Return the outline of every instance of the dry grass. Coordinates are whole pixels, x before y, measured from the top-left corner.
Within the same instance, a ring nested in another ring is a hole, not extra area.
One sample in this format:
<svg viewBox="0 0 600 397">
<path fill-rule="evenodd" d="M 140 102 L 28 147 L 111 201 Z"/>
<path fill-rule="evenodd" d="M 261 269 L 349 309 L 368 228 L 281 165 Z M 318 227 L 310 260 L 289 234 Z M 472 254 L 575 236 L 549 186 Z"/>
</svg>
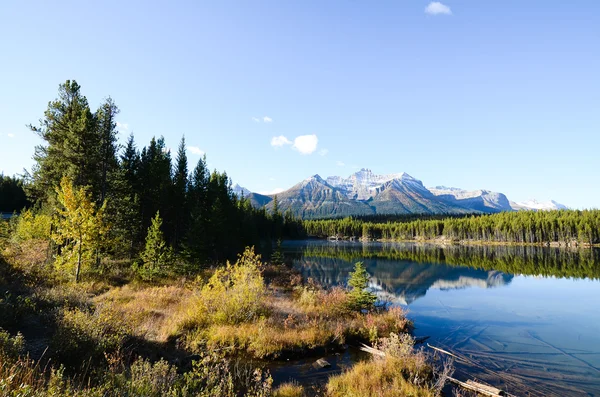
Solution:
<svg viewBox="0 0 600 397">
<path fill-rule="evenodd" d="M 273 397 L 304 397 L 304 389 L 301 385 L 294 383 L 284 383 L 277 388 L 273 392 Z"/>
<path fill-rule="evenodd" d="M 99 307 L 109 306 L 121 316 L 130 326 L 134 335 L 150 341 L 164 342 L 175 333 L 178 325 L 184 318 L 195 295 L 193 289 L 183 286 L 146 287 L 126 285 L 122 287 L 112 289 L 96 298 L 95 302 Z"/>
<path fill-rule="evenodd" d="M 346 310 L 347 293 L 339 288 L 328 291 L 322 290 L 307 293 L 301 292 L 295 296 L 278 294 L 269 291 L 265 298 L 264 304 L 267 315 L 241 323 L 223 323 L 210 321 L 210 316 L 201 309 L 202 303 L 198 301 L 192 305 L 194 309 L 189 312 L 189 316 L 183 319 L 179 328 L 184 336 L 185 344 L 190 350 L 198 352 L 207 347 L 213 349 L 222 349 L 233 352 L 245 352 L 256 358 L 275 358 L 285 354 L 305 352 L 322 346 L 342 345 L 350 339 L 373 341 L 382 336 L 386 336 L 393 332 L 399 333 L 409 331 L 410 323 L 406 320 L 404 311 L 400 309 L 370 313 L 366 315 Z"/>
<path fill-rule="evenodd" d="M 377 347 L 385 353 L 385 357 L 375 356 L 370 361 L 358 363 L 347 372 L 340 375 L 331 377 L 327 386 L 327 394 L 332 397 L 343 396 L 376 396 L 380 397 L 411 396 L 433 397 L 440 394 L 435 387 L 435 379 L 432 368 L 427 364 L 426 358 L 422 351 L 414 352 L 414 340 L 407 334 L 396 334 L 392 333 L 390 337 L 380 339 Z"/>
<path fill-rule="evenodd" d="M 368 362 L 361 362 L 357 364 L 349 371 L 343 374 L 330 378 L 327 388 L 327 394 L 332 397 L 366 397 L 370 396 L 385 397 L 404 397 L 408 396 L 423 397 L 433 397 L 437 394 L 422 385 L 416 385 L 407 378 L 405 372 L 407 364 L 412 366 L 413 364 L 397 358 L 387 358 L 383 360 L 375 360 Z"/>
</svg>

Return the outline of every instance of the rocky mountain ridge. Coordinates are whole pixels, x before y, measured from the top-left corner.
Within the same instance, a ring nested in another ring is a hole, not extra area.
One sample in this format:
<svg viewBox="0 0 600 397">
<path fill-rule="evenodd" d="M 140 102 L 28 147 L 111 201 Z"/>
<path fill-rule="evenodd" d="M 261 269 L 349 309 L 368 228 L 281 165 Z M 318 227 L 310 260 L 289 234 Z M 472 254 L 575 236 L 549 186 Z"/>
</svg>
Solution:
<svg viewBox="0 0 600 397">
<path fill-rule="evenodd" d="M 518 210 L 537 210 L 566 209 L 567 207 L 556 202 L 540 203 L 534 200 L 523 203 L 512 202 L 502 193 L 482 189 L 471 191 L 458 188 L 439 186 L 428 188 L 419 180 L 406 173 L 399 173 L 380 175 L 374 174 L 371 170 L 364 168 L 346 178 L 335 176 L 324 178 L 317 174 L 306 179 L 277 195 L 278 207 L 281 212 L 290 211 L 295 215 L 306 218 L 335 217 L 357 215 L 392 214 L 446 214 L 491 213 Z M 250 192 L 236 184 L 233 189 L 237 195 L 249 198 L 254 206 L 270 210 L 274 207 L 273 199 L 275 195 L 268 196 Z"/>
</svg>

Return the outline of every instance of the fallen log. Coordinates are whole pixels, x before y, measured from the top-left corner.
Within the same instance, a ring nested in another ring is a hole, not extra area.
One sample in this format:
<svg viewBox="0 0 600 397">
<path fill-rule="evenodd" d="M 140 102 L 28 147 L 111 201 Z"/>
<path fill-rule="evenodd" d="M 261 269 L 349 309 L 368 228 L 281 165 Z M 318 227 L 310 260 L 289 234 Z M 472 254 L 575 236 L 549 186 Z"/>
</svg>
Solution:
<svg viewBox="0 0 600 397">
<path fill-rule="evenodd" d="M 464 382 L 458 380 L 448 376 L 448 380 L 454 383 L 467 390 L 473 391 L 481 395 L 492 397 L 503 397 L 508 395 L 505 392 L 497 388 L 479 383 L 471 380 Z"/>
</svg>

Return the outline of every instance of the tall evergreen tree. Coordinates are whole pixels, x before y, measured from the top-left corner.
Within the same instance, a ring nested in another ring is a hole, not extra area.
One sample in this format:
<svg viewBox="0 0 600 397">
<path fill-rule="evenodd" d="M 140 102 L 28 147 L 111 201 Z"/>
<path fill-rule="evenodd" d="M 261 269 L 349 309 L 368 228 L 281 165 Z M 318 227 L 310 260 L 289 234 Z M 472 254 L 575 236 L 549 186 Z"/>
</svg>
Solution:
<svg viewBox="0 0 600 397">
<path fill-rule="evenodd" d="M 130 259 L 132 258 L 136 249 L 141 243 L 142 235 L 140 209 L 140 194 L 139 171 L 140 157 L 135 146 L 133 133 L 129 137 L 123 153 L 120 158 L 119 167 L 114 188 L 115 194 L 111 202 L 115 203 L 110 207 L 114 209 L 114 232 L 116 235 L 116 239 L 121 241 L 121 245 L 126 247 L 126 251 Z"/>
<path fill-rule="evenodd" d="M 209 213 L 208 185 L 209 181 L 209 175 L 206 163 L 206 156 L 199 160 L 192 174 L 189 184 L 188 194 L 189 212 L 189 221 L 185 244 L 189 253 L 190 259 L 196 262 L 202 262 L 208 257 L 208 230 L 207 226 Z"/>
<path fill-rule="evenodd" d="M 147 229 L 150 225 L 152 218 L 157 211 L 160 211 L 166 221 L 165 224 L 165 236 L 169 241 L 172 228 L 170 227 L 172 207 L 171 200 L 172 193 L 171 166 L 171 158 L 170 153 L 165 145 L 164 138 L 160 137 L 159 139 L 152 138 L 149 146 L 144 148 L 141 154 L 139 171 L 140 189 L 140 197 L 142 230 Z"/>
<path fill-rule="evenodd" d="M 175 169 L 173 177 L 173 195 L 172 199 L 173 211 L 173 245 L 177 248 L 181 244 L 186 233 L 189 214 L 187 195 L 188 191 L 188 167 L 185 141 L 185 137 L 182 137 L 178 150 Z"/>
<path fill-rule="evenodd" d="M 95 116 L 97 132 L 99 141 L 99 146 L 97 149 L 99 180 L 100 198 L 100 202 L 103 203 L 109 193 L 113 192 L 113 187 L 115 180 L 118 167 L 117 150 L 118 152 L 117 137 L 117 127 L 115 117 L 120 111 L 110 96 L 100 107 L 97 111 Z"/>
<path fill-rule="evenodd" d="M 92 194 L 98 198 L 98 172 L 97 155 L 99 142 L 94 115 L 91 112 L 86 97 L 81 94 L 81 88 L 76 81 L 67 80 L 65 84 L 59 85 L 59 97 L 54 101 L 50 102 L 38 127 L 29 124 L 30 129 L 39 135 L 45 144 L 36 146 L 34 157 L 36 163 L 33 169 L 33 182 L 31 192 L 37 200 L 45 201 L 53 194 L 63 176 L 70 178 L 76 186 L 92 186 Z"/>
</svg>

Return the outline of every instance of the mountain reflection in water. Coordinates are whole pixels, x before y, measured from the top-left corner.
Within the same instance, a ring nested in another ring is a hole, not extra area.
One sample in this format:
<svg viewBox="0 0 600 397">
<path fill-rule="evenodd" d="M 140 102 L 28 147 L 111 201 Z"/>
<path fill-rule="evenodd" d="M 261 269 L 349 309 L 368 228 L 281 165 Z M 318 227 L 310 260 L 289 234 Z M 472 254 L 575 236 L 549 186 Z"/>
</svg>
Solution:
<svg viewBox="0 0 600 397">
<path fill-rule="evenodd" d="M 600 301 L 600 249 L 567 249 L 525 246 L 438 246 L 429 244 L 336 242 L 310 240 L 283 243 L 286 261 L 291 261 L 305 278 L 312 278 L 326 286 L 345 285 L 356 261 L 363 261 L 371 278 L 370 288 L 383 300 L 409 307 L 408 317 L 415 323 L 415 336 L 431 336 L 430 343 L 469 356 L 476 366 L 455 362 L 456 370 L 455 377 L 478 378 L 517 395 L 544 396 L 600 396 L 600 312 L 597 308 Z"/>
<path fill-rule="evenodd" d="M 475 287 L 488 288 L 506 285 L 512 280 L 513 276 L 493 270 L 488 271 L 469 268 L 429 264 L 421 264 L 405 261 L 395 261 L 383 259 L 362 259 L 371 277 L 369 288 L 378 295 L 379 299 L 399 304 L 408 305 L 426 294 L 429 289 L 434 288 L 443 290 Z M 304 256 L 294 260 L 294 266 L 300 270 L 304 278 L 311 278 L 323 285 L 346 285 L 350 273 L 353 269 L 355 261 L 309 256 Z"/>
</svg>

